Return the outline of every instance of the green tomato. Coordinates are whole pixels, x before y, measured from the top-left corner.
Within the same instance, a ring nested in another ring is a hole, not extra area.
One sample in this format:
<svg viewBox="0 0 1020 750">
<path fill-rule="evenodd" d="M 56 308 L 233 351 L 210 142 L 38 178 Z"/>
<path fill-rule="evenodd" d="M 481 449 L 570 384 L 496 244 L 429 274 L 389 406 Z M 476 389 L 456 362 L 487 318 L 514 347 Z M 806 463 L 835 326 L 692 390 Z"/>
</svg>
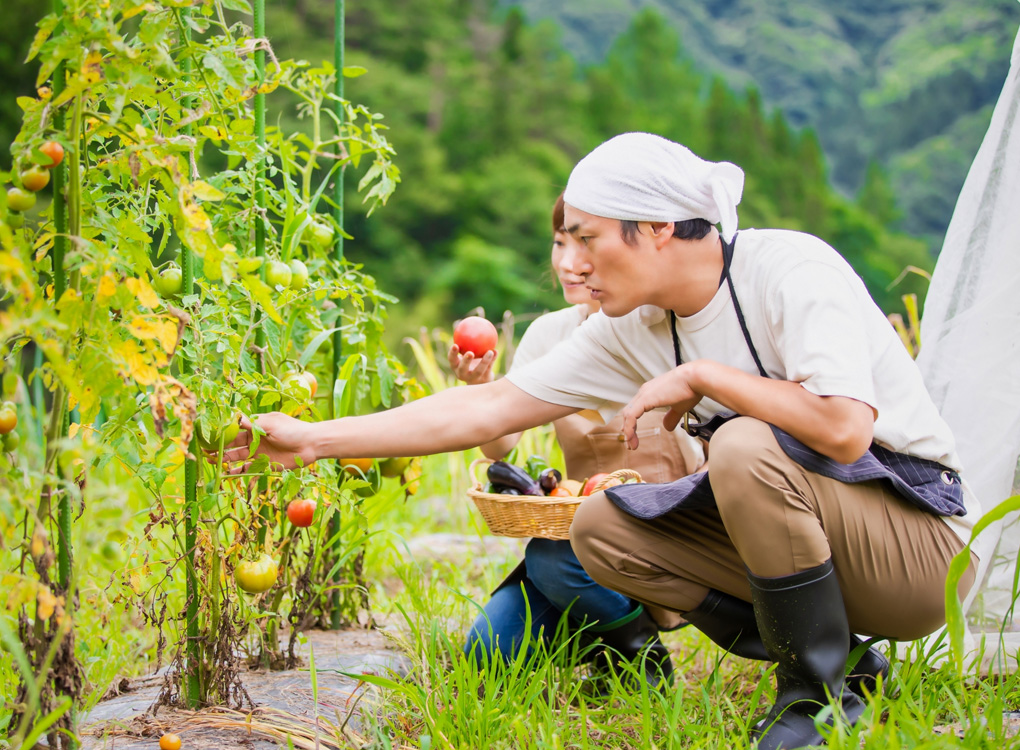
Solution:
<svg viewBox="0 0 1020 750">
<path fill-rule="evenodd" d="M 282 381 L 282 389 L 285 396 L 294 401 L 300 403 L 304 403 L 310 400 L 313 396 L 311 387 L 309 381 L 300 373 L 291 373 L 284 377 Z"/>
<path fill-rule="evenodd" d="M 368 484 L 358 488 L 353 493 L 359 497 L 370 497 L 382 489 L 382 475 L 376 467 L 373 466 L 364 472 L 364 476 L 356 476 L 354 480 L 362 480 Z M 344 478 L 344 473 L 340 476 Z M 345 479 L 341 479 L 342 483 Z"/>
<path fill-rule="evenodd" d="M 240 428 L 238 412 L 234 412 L 218 428 L 209 416 L 203 415 L 195 424 L 197 438 L 200 445 L 205 451 L 218 452 L 221 446 L 221 440 L 223 446 L 227 446 L 238 436 Z"/>
<path fill-rule="evenodd" d="M 291 267 L 281 261 L 272 261 L 266 270 L 266 280 L 269 285 L 273 287 L 286 287 L 290 286 L 292 279 Z"/>
<path fill-rule="evenodd" d="M 298 259 L 295 259 L 290 262 L 289 267 L 291 271 L 292 275 L 291 281 L 289 286 L 293 289 L 298 290 L 302 289 L 308 284 L 309 276 L 308 270 L 304 262 Z"/>
<path fill-rule="evenodd" d="M 317 247 L 325 249 L 332 247 L 334 239 L 334 229 L 328 224 L 313 221 L 305 230 L 312 243 Z"/>
<path fill-rule="evenodd" d="M 154 284 L 161 295 L 168 298 L 177 296 L 182 290 L 183 286 L 183 274 L 181 269 L 173 263 L 171 265 L 162 270 L 154 280 Z"/>
<path fill-rule="evenodd" d="M 278 563 L 269 555 L 263 552 L 257 560 L 246 560 L 239 563 L 234 570 L 234 576 L 237 584 L 243 591 L 254 594 L 266 592 L 276 583 L 279 575 Z"/>
<path fill-rule="evenodd" d="M 16 451 L 20 444 L 20 438 L 17 432 L 12 431 L 3 435 L 2 438 L 2 445 L 4 453 L 11 453 Z"/>
<path fill-rule="evenodd" d="M 35 194 L 17 187 L 10 187 L 7 192 L 7 200 L 9 209 L 18 212 L 23 212 L 32 208 L 36 202 L 36 198 Z"/>
<path fill-rule="evenodd" d="M 6 221 L 7 225 L 12 229 L 19 229 L 23 227 L 25 222 L 24 214 L 11 210 L 8 214 Z"/>
<path fill-rule="evenodd" d="M 396 457 L 386 459 L 380 462 L 380 471 L 383 477 L 391 478 L 396 477 L 401 475 L 411 462 L 412 457 Z"/>
</svg>

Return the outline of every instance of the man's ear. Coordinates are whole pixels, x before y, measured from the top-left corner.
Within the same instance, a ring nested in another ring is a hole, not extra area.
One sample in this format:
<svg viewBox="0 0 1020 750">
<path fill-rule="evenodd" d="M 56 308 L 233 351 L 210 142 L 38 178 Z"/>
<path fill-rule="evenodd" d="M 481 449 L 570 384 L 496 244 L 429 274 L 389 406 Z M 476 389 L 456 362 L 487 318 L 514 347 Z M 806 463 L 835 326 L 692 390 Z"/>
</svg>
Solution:
<svg viewBox="0 0 1020 750">
<path fill-rule="evenodd" d="M 675 222 L 649 222 L 650 232 L 652 239 L 658 247 L 662 247 L 672 238 L 675 227 Z"/>
</svg>

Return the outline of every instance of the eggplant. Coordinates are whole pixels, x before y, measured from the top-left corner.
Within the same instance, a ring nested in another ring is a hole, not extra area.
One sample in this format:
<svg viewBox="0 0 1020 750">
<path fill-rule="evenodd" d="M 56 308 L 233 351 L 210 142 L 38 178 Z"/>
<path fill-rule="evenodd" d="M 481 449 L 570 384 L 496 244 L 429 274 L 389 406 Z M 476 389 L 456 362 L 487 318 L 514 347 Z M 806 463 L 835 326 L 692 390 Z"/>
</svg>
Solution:
<svg viewBox="0 0 1020 750">
<path fill-rule="evenodd" d="M 534 479 L 522 468 L 504 461 L 496 461 L 490 465 L 487 471 L 487 477 L 492 484 L 498 487 L 500 486 L 517 490 L 524 495 L 541 496 L 545 494 L 538 482 Z"/>
<path fill-rule="evenodd" d="M 562 475 L 557 469 L 549 467 L 543 470 L 538 477 L 538 481 L 545 494 L 552 492 L 559 484 L 562 480 Z"/>
</svg>

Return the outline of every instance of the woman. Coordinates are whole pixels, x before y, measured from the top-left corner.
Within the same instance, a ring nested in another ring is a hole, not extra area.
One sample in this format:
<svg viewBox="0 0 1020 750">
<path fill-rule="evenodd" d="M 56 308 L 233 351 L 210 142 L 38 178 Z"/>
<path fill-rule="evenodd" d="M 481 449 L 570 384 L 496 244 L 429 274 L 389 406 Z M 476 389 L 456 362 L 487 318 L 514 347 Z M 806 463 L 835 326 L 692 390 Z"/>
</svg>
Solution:
<svg viewBox="0 0 1020 750">
<path fill-rule="evenodd" d="M 658 638 L 659 628 L 674 629 L 684 623 L 674 614 L 658 609 L 653 615 L 642 605 L 621 594 L 596 584 L 581 566 L 568 541 L 536 538 L 527 544 L 525 559 L 494 593 L 468 634 L 467 651 L 481 647 L 511 659 L 523 640 L 530 612 L 530 632 L 532 644 L 551 637 L 566 612 L 568 629 L 581 627 L 628 660 L 639 661 L 646 646 L 645 677 L 653 685 L 669 679 L 673 669 L 668 651 Z M 652 412 L 642 416 L 638 423 L 639 449 L 630 452 L 622 438 L 622 419 L 617 417 L 605 425 L 597 415 L 571 414 L 552 423 L 564 456 L 568 476 L 579 479 L 623 468 L 635 469 L 646 482 L 669 482 L 698 470 L 705 461 L 701 443 L 680 430 L 671 433 L 662 427 L 662 413 Z M 569 307 L 539 317 L 526 331 L 515 354 L 512 369 L 536 360 L 569 336 L 587 317 L 599 311 L 599 301 L 593 300 L 580 273 L 572 243 L 576 242 L 564 229 L 564 205 L 562 195 L 555 202 L 552 219 L 553 232 L 552 267 Z M 469 385 L 492 382 L 494 351 L 476 359 L 470 352 L 461 354 L 455 344 L 447 355 L 457 377 Z M 510 453 L 521 437 L 515 432 L 480 447 L 488 458 L 499 459 Z"/>
</svg>

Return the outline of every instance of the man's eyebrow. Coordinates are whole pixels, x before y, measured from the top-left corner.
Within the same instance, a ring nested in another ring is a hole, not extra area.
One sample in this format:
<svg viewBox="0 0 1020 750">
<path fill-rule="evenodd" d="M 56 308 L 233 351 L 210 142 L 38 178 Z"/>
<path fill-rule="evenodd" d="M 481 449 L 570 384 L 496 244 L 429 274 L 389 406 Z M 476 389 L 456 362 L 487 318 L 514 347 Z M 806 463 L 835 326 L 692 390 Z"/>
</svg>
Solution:
<svg viewBox="0 0 1020 750">
<path fill-rule="evenodd" d="M 576 234 L 580 228 L 581 224 L 580 223 L 576 223 L 570 227 L 565 229 L 565 232 L 572 235 Z"/>
</svg>

